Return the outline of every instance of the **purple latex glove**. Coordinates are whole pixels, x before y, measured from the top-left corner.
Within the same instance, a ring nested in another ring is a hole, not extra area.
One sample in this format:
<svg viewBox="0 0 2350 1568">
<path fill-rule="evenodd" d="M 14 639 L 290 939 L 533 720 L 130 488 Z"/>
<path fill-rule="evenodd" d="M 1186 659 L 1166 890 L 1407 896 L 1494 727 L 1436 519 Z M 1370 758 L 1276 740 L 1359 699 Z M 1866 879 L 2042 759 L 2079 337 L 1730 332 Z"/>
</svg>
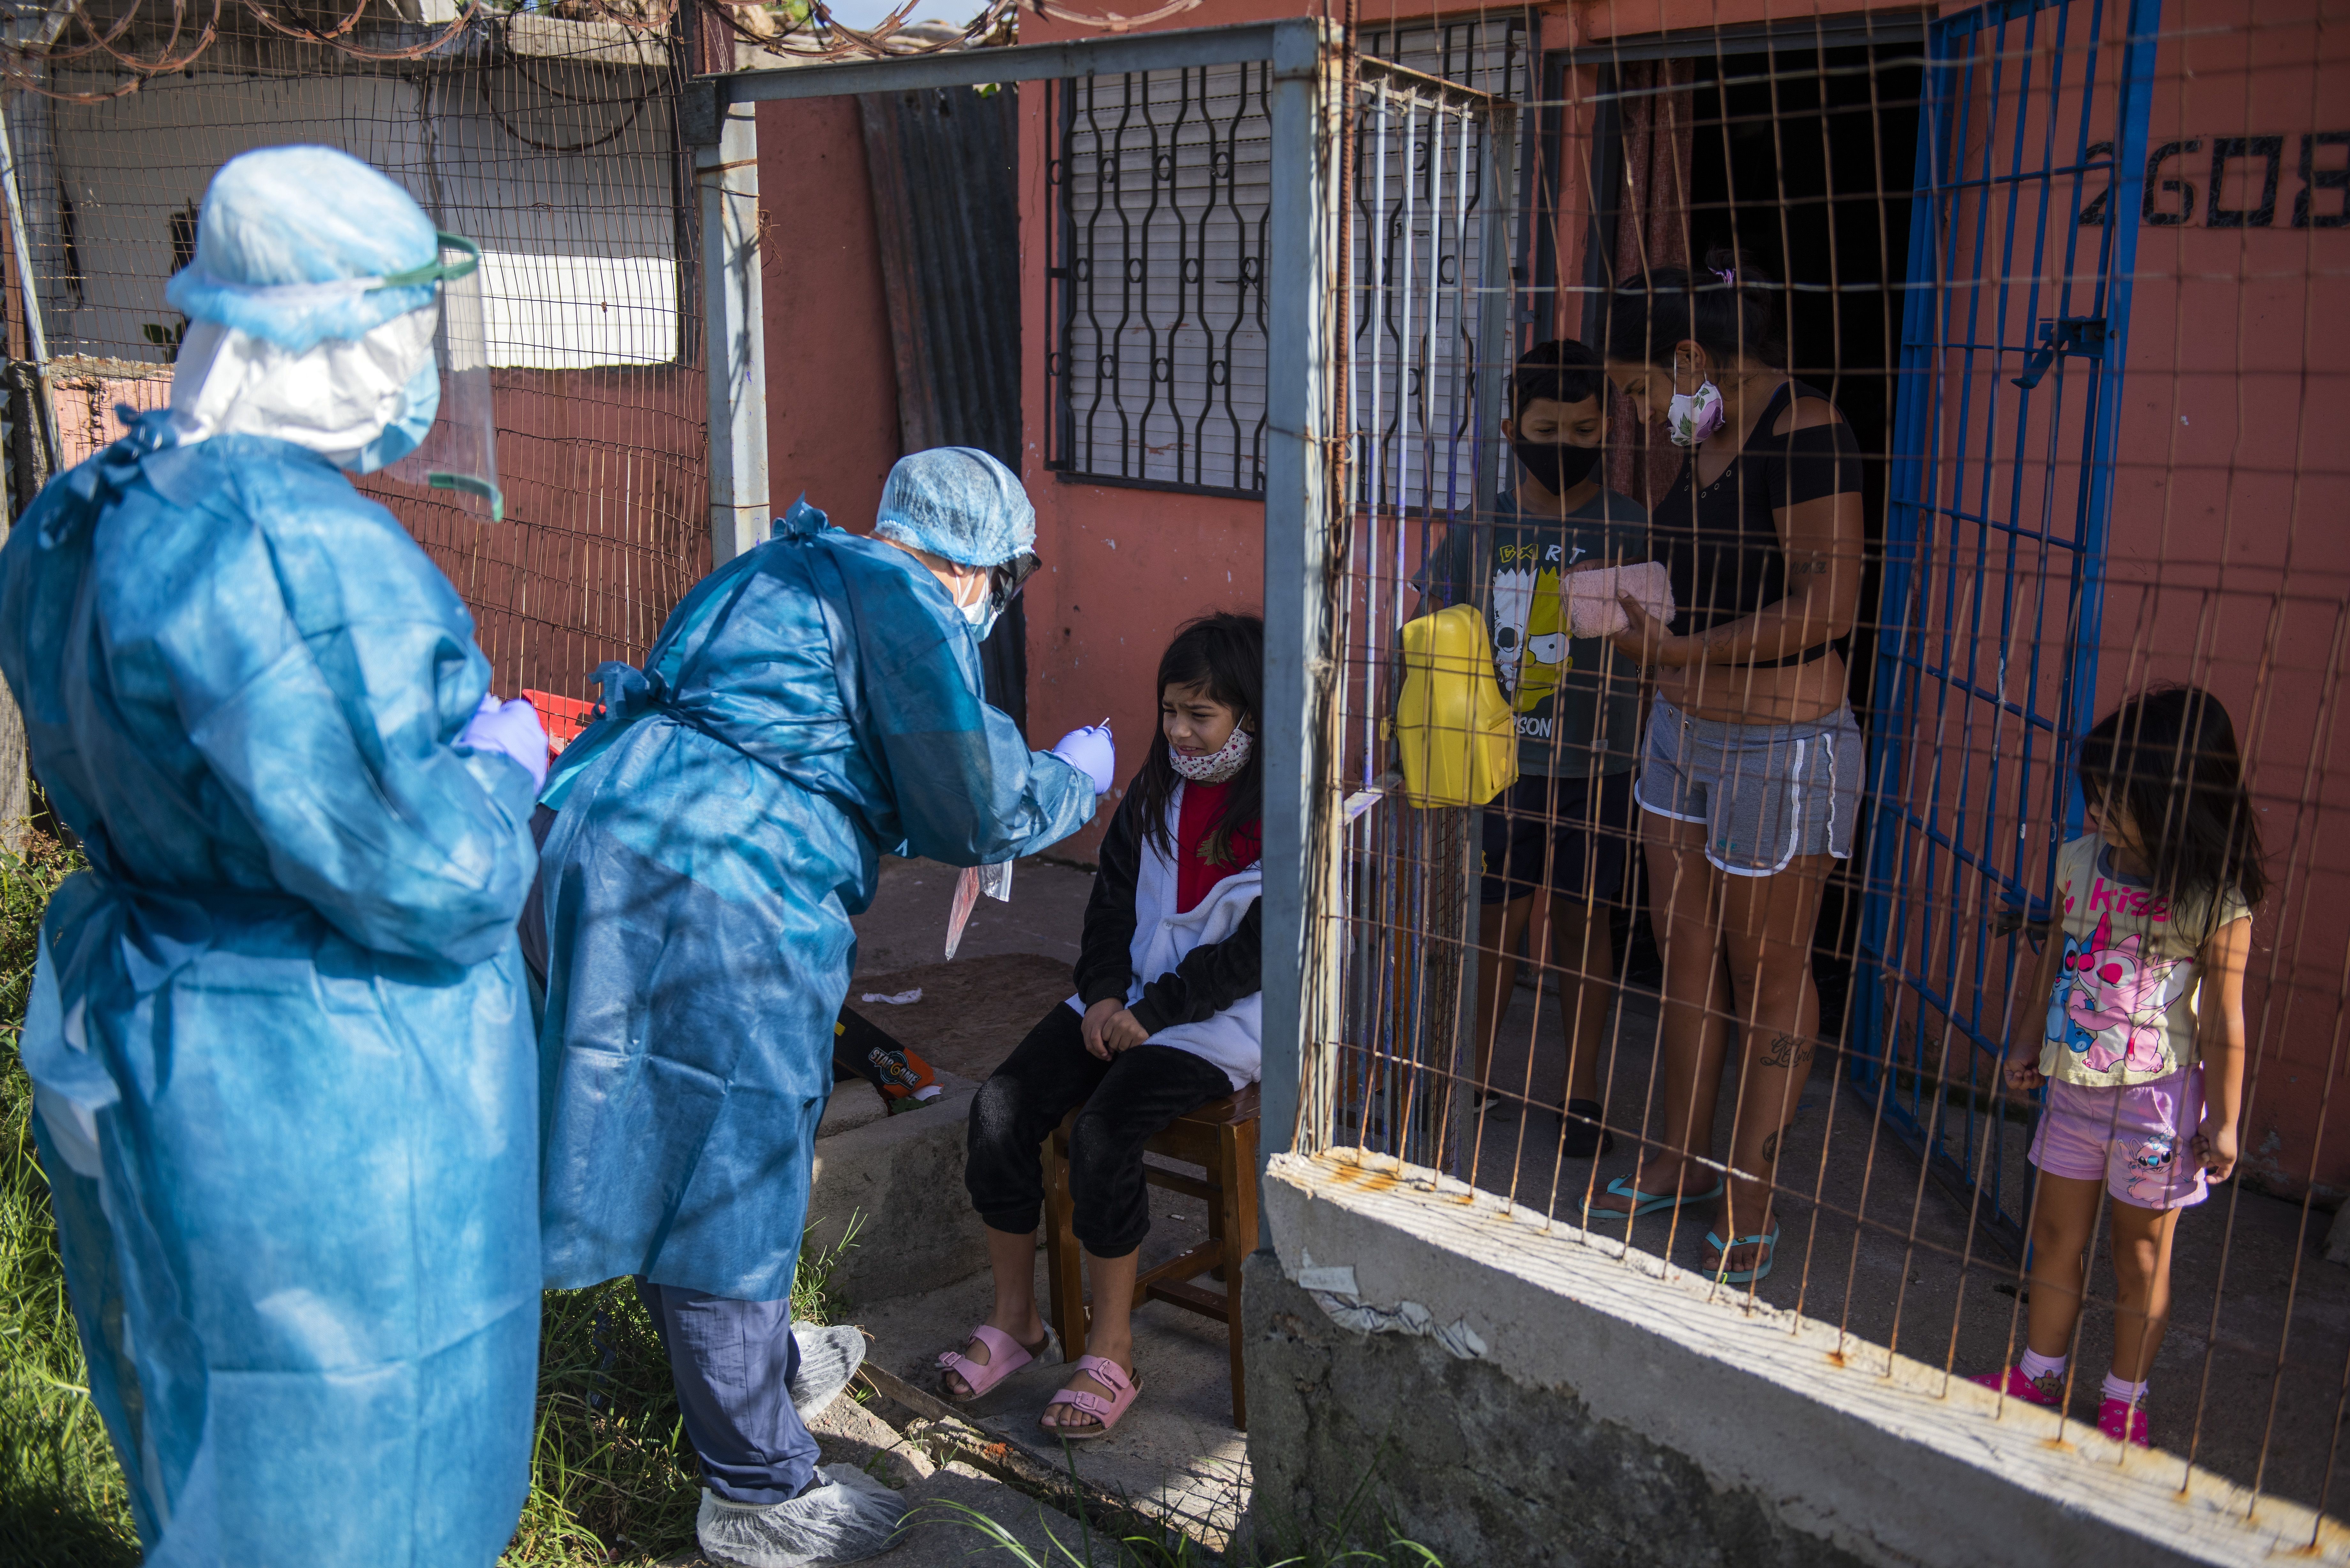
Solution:
<svg viewBox="0 0 2350 1568">
<path fill-rule="evenodd" d="M 544 785 L 548 767 L 548 738 L 532 703 L 522 698 L 502 702 L 492 694 L 485 694 L 478 710 L 457 738 L 456 743 L 478 751 L 493 752 L 507 756 L 531 774 L 535 791 Z"/>
<path fill-rule="evenodd" d="M 1116 763 L 1114 742 L 1107 718 L 1100 725 L 1078 728 L 1063 736 L 1050 752 L 1091 776 L 1097 796 L 1107 794 L 1113 786 Z"/>
</svg>

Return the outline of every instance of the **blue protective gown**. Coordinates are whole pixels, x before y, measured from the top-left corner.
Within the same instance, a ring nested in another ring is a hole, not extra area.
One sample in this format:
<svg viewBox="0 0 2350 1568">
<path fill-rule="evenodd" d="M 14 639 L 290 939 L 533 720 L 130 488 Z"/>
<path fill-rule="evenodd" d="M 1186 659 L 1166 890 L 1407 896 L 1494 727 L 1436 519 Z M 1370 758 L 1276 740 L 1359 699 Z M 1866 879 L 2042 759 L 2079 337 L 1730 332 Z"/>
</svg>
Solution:
<svg viewBox="0 0 2350 1568">
<path fill-rule="evenodd" d="M 515 919 L 533 874 L 530 776 L 507 758 L 452 747 L 490 676 L 458 596 L 394 519 L 321 458 L 279 440 L 236 434 L 175 447 L 161 414 L 48 486 L 0 548 L 0 665 L 26 715 L 32 759 L 57 814 L 83 837 L 91 866 L 50 903 L 22 1049 L 93 1397 L 123 1461 L 149 1565 L 488 1565 L 508 1540 L 527 1489 L 537 1330 L 535 1074 Z"/>
<path fill-rule="evenodd" d="M 550 969 L 541 1048 L 546 1282 L 576 1287 L 626 1274 L 743 1301 L 787 1295 L 806 1218 L 815 1129 L 832 1088 L 832 1030 L 854 967 L 853 916 L 871 901 L 882 851 L 967 865 L 1001 862 L 1066 837 L 1092 816 L 1095 791 L 1085 774 L 1048 753 L 1032 753 L 1009 717 L 983 703 L 976 639 L 938 580 L 901 549 L 831 528 L 803 503 L 768 541 L 712 574 L 674 611 L 642 672 L 608 665 L 607 717 L 574 742 L 545 798 L 562 809 L 543 852 Z"/>
</svg>

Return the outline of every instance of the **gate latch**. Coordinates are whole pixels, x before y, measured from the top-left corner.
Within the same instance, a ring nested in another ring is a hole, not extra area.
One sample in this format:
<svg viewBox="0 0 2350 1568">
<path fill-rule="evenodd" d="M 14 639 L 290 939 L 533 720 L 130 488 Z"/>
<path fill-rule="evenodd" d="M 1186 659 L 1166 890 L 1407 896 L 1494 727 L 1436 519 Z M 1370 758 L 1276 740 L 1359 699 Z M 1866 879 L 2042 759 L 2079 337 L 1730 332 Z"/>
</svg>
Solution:
<svg viewBox="0 0 2350 1568">
<path fill-rule="evenodd" d="M 2033 898 L 2025 906 L 2005 901 L 1991 919 L 1990 929 L 1993 937 L 2012 937 L 2021 933 L 2025 936 L 2034 952 L 2040 951 L 2043 942 L 2058 924 L 2045 899 Z"/>
<path fill-rule="evenodd" d="M 2013 379 L 2013 385 L 2027 391 L 2035 388 L 2057 358 L 2069 353 L 2101 360 L 2105 351 L 2107 324 L 2104 317 L 2064 318 L 2040 323 L 2040 346 L 2026 361 L 2022 374 Z"/>
</svg>

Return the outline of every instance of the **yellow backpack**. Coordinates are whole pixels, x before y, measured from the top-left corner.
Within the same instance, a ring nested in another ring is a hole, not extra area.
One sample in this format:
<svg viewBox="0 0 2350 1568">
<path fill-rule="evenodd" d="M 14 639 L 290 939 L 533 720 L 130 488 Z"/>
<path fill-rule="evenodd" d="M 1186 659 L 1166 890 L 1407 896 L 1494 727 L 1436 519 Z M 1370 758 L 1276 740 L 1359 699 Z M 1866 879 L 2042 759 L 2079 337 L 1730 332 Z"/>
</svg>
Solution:
<svg viewBox="0 0 2350 1568">
<path fill-rule="evenodd" d="M 1518 778 L 1515 716 L 1497 684 L 1484 618 L 1472 606 L 1456 606 L 1406 622 L 1401 634 L 1406 673 L 1393 723 L 1408 800 L 1416 806 L 1468 806 L 1486 804 Z"/>
</svg>

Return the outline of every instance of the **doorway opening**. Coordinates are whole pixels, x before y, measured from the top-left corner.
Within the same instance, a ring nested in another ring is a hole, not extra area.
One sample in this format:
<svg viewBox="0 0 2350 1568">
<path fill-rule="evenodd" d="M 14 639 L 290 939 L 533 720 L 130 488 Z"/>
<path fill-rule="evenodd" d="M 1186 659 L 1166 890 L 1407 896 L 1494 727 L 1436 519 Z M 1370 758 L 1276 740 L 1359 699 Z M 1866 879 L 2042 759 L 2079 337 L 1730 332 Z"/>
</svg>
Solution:
<svg viewBox="0 0 2350 1568">
<path fill-rule="evenodd" d="M 1876 650 L 1874 625 L 1884 533 L 1923 73 L 1921 42 L 1831 47 L 1805 44 L 1737 54 L 1692 51 L 1690 95 L 1689 244 L 1692 266 L 1717 246 L 1734 248 L 1783 283 L 1790 373 L 1829 396 L 1849 421 L 1865 461 L 1866 558 L 1861 619 L 1845 650 L 1853 707 L 1866 732 Z M 1841 1039 L 1860 910 L 1866 846 L 1858 840 L 1825 891 L 1814 944 L 1825 1038 Z M 1662 981 L 1645 909 L 1630 911 L 1622 950 L 1635 981 Z"/>
</svg>

